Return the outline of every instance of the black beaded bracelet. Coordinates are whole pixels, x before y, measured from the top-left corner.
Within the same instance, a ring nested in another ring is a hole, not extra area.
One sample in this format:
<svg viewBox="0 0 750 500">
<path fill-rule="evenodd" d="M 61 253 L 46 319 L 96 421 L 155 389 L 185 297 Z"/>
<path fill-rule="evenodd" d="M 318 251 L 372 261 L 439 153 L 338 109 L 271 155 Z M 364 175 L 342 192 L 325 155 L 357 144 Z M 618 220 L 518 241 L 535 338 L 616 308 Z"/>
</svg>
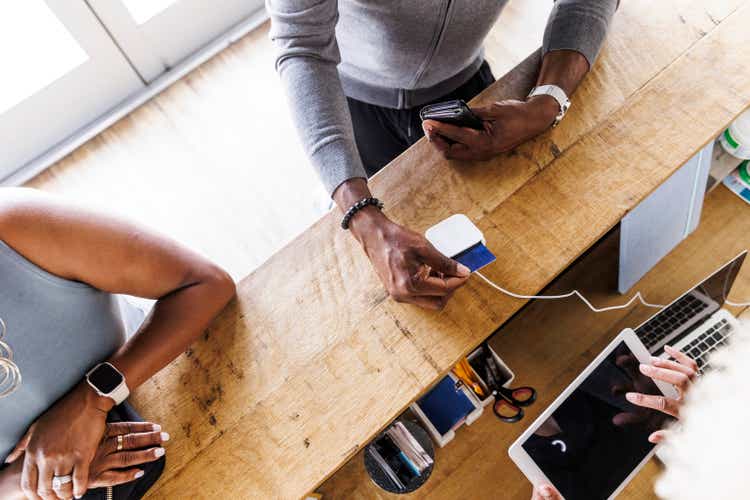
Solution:
<svg viewBox="0 0 750 500">
<path fill-rule="evenodd" d="M 352 218 L 357 212 L 370 205 L 375 206 L 379 209 L 383 210 L 384 204 L 379 199 L 372 197 L 368 197 L 360 200 L 350 207 L 344 215 L 342 219 L 341 224 L 342 229 L 347 230 L 349 229 L 349 224 Z"/>
</svg>

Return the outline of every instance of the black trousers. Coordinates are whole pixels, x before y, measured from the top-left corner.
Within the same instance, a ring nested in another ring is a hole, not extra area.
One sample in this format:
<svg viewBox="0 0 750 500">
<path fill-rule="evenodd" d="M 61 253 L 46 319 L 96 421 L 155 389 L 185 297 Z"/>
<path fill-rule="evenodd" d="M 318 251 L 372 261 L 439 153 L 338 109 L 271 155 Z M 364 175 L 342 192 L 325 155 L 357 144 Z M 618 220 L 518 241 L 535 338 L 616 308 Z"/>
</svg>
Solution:
<svg viewBox="0 0 750 500">
<path fill-rule="evenodd" d="M 347 98 L 352 119 L 357 146 L 368 177 L 372 176 L 393 159 L 421 138 L 424 134 L 419 116 L 421 106 L 408 109 L 394 109 L 370 104 L 350 98 Z M 486 60 L 470 80 L 452 92 L 433 101 L 438 102 L 457 99 L 468 101 L 496 81 Z"/>
</svg>

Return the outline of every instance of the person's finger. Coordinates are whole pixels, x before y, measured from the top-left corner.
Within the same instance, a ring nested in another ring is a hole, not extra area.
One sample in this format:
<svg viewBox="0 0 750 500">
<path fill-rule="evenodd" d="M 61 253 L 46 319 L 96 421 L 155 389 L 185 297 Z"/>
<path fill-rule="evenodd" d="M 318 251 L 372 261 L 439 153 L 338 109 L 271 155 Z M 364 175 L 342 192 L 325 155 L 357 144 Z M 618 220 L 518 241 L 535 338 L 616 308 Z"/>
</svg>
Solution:
<svg viewBox="0 0 750 500">
<path fill-rule="evenodd" d="M 495 118 L 496 111 L 492 105 L 488 106 L 472 106 L 470 109 L 476 116 L 484 121 L 489 121 Z"/>
<path fill-rule="evenodd" d="M 73 473 L 73 490 L 75 498 L 82 498 L 88 489 L 89 475 L 89 463 L 85 460 L 77 460 L 74 466 Z"/>
<path fill-rule="evenodd" d="M 650 434 L 648 438 L 649 442 L 656 444 L 662 443 L 667 439 L 668 435 L 668 431 L 664 430 L 659 430 Z"/>
<path fill-rule="evenodd" d="M 676 400 L 662 396 L 645 394 L 633 392 L 626 393 L 626 399 L 630 402 L 635 405 L 660 411 L 675 417 L 678 417 L 679 411 L 679 404 Z"/>
<path fill-rule="evenodd" d="M 72 481 L 60 485 L 56 488 L 53 487 L 54 492 L 59 499 L 65 500 L 69 500 L 73 498 L 73 485 Z M 57 465 L 54 469 L 54 476 L 64 476 L 72 473 L 73 466 L 71 465 L 64 466 L 62 463 Z"/>
<path fill-rule="evenodd" d="M 562 496 L 550 485 L 545 484 L 534 488 L 532 495 L 532 500 L 562 500 Z"/>
<path fill-rule="evenodd" d="M 118 452 L 108 455 L 103 462 L 105 470 L 129 468 L 154 461 L 165 455 L 165 449 L 161 447 L 155 447 L 143 450 L 131 450 Z"/>
<path fill-rule="evenodd" d="M 655 380 L 666 382 L 675 386 L 679 392 L 684 392 L 687 388 L 689 384 L 689 377 L 684 373 L 668 369 L 656 367 L 641 363 L 640 368 L 641 373 Z"/>
<path fill-rule="evenodd" d="M 446 123 L 431 120 L 427 120 L 422 124 L 427 134 L 428 129 L 431 136 L 440 135 L 446 138 L 466 145 L 470 147 L 479 147 L 485 138 L 483 132 L 467 127 L 461 127 Z"/>
<path fill-rule="evenodd" d="M 18 459 L 25 451 L 28 445 L 29 441 L 31 437 L 33 425 L 26 433 L 22 438 L 16 445 L 9 455 L 6 457 L 5 462 L 7 464 L 11 463 Z"/>
<path fill-rule="evenodd" d="M 672 346 L 666 345 L 664 347 L 665 351 L 679 363 L 683 365 L 687 366 L 697 373 L 698 369 L 697 362 L 690 357 L 686 354 L 679 350 L 675 349 Z"/>
<path fill-rule="evenodd" d="M 660 358 L 656 357 L 651 357 L 651 364 L 656 367 L 668 369 L 684 373 L 686 375 L 691 379 L 696 376 L 696 370 L 692 369 L 690 366 L 670 360 Z"/>
<path fill-rule="evenodd" d="M 115 423 L 108 423 L 105 433 L 105 437 L 110 437 L 120 435 L 148 432 L 157 432 L 161 431 L 161 426 L 150 422 L 117 422 Z"/>
<path fill-rule="evenodd" d="M 129 450 L 147 448 L 160 444 L 169 440 L 170 438 L 169 434 L 165 432 L 147 432 L 145 433 L 139 433 L 122 435 L 122 449 Z M 104 446 L 105 454 L 109 454 L 117 452 L 118 440 L 117 435 L 106 439 Z"/>
<path fill-rule="evenodd" d="M 451 147 L 451 145 L 442 137 L 438 135 L 434 135 L 430 141 L 435 147 L 439 151 L 444 155 L 447 154 Z"/>
<path fill-rule="evenodd" d="M 144 471 L 140 469 L 130 469 L 126 470 L 109 470 L 102 473 L 94 480 L 93 484 L 98 488 L 118 485 L 128 483 L 140 478 L 144 476 Z"/>
<path fill-rule="evenodd" d="M 25 495 L 28 500 L 39 500 L 42 498 L 37 494 L 38 474 L 38 470 L 35 462 L 27 455 L 24 461 L 24 465 L 21 480 L 21 487 Z"/>
<path fill-rule="evenodd" d="M 433 296 L 440 297 L 448 295 L 464 284 L 467 278 L 451 277 L 442 277 L 429 276 L 416 276 L 412 285 L 415 294 L 422 296 Z"/>
<path fill-rule="evenodd" d="M 639 424 L 645 420 L 647 416 L 642 412 L 637 413 L 633 412 L 622 412 L 612 417 L 612 423 L 619 427 L 623 427 L 629 425 Z"/>
<path fill-rule="evenodd" d="M 37 489 L 37 493 L 43 500 L 57 500 L 58 497 L 52 487 L 52 480 L 54 473 L 54 467 L 46 461 L 40 461 L 38 464 Z"/>
<path fill-rule="evenodd" d="M 428 265 L 434 272 L 442 273 L 448 276 L 463 278 L 468 278 L 471 273 L 470 269 L 464 265 L 442 254 L 428 242 L 425 247 L 418 250 L 418 254 L 424 264 Z"/>
</svg>

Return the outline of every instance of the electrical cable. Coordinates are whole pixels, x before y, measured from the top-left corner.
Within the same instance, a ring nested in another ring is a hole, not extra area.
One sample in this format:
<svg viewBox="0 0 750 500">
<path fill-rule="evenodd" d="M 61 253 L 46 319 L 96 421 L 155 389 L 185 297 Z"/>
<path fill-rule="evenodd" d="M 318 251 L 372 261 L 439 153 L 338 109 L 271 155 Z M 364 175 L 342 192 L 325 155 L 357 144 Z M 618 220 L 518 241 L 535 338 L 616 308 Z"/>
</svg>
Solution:
<svg viewBox="0 0 750 500">
<path fill-rule="evenodd" d="M 541 299 L 554 300 L 568 298 L 576 295 L 586 306 L 594 312 L 598 313 L 628 308 L 637 300 L 641 302 L 644 306 L 660 309 L 666 307 L 665 305 L 648 303 L 639 291 L 625 304 L 600 308 L 596 307 L 577 290 L 574 290 L 565 294 L 557 295 L 525 295 L 512 292 L 496 284 L 479 272 L 474 273 L 495 289 L 509 296 L 520 299 Z"/>
</svg>

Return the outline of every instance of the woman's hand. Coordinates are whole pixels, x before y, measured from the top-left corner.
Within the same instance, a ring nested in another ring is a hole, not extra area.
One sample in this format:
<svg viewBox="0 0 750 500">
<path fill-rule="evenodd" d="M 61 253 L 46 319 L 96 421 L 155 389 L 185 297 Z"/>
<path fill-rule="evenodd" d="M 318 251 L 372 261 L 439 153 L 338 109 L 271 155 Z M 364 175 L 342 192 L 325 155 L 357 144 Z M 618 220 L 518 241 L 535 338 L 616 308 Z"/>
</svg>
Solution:
<svg viewBox="0 0 750 500">
<path fill-rule="evenodd" d="M 107 413 L 113 405 L 113 401 L 98 395 L 83 381 L 72 391 L 52 406 L 33 423 L 24 437 L 9 456 L 6 462 L 13 462 L 24 452 L 24 461 L 21 485 L 28 498 L 50 500 L 58 499 L 52 487 L 53 476 L 73 475 L 72 489 L 79 498 L 88 490 L 89 465 L 92 461 L 105 431 Z"/>
<path fill-rule="evenodd" d="M 107 423 L 104 438 L 98 443 L 94 458 L 89 467 L 88 488 L 99 488 L 127 483 L 142 477 L 143 472 L 138 466 L 156 460 L 165 454 L 161 444 L 169 440 L 169 435 L 165 432 L 161 432 L 161 426 L 148 422 Z M 28 493 L 22 490 L 22 461 L 16 460 L 0 472 L 0 492 L 4 498 L 37 500 L 40 496 L 34 492 Z M 73 498 L 73 483 L 66 483 L 55 489 L 50 498 L 67 500 Z M 118 436 L 122 436 L 122 449 L 117 452 Z"/>
<path fill-rule="evenodd" d="M 698 367 L 696 362 L 685 354 L 669 346 L 665 346 L 665 351 L 677 361 L 653 358 L 651 365 L 641 364 L 639 368 L 643 374 L 653 379 L 672 384 L 676 389 L 678 394 L 677 398 L 671 398 L 664 396 L 650 395 L 633 392 L 626 393 L 627 400 L 633 404 L 643 407 L 657 410 L 677 418 L 679 417 L 679 412 L 684 400 L 684 396 L 688 390 L 692 382 L 696 379 Z M 656 443 L 660 442 L 664 439 L 665 431 L 661 430 L 653 433 L 649 436 L 649 441 Z"/>
<path fill-rule="evenodd" d="M 534 488 L 532 495 L 532 500 L 563 500 L 562 496 L 552 485 L 544 484 Z"/>
<path fill-rule="evenodd" d="M 100 442 L 89 468 L 88 488 L 99 488 L 118 485 L 133 481 L 143 476 L 144 471 L 137 466 L 147 463 L 153 462 L 165 454 L 162 443 L 169 440 L 169 435 L 165 432 L 161 432 L 161 426 L 148 422 L 108 423 L 104 439 Z M 73 497 L 73 485 L 68 483 L 55 490 L 56 498 L 68 500 Z M 122 449 L 117 452 L 118 442 L 118 436 L 122 436 Z"/>
</svg>

